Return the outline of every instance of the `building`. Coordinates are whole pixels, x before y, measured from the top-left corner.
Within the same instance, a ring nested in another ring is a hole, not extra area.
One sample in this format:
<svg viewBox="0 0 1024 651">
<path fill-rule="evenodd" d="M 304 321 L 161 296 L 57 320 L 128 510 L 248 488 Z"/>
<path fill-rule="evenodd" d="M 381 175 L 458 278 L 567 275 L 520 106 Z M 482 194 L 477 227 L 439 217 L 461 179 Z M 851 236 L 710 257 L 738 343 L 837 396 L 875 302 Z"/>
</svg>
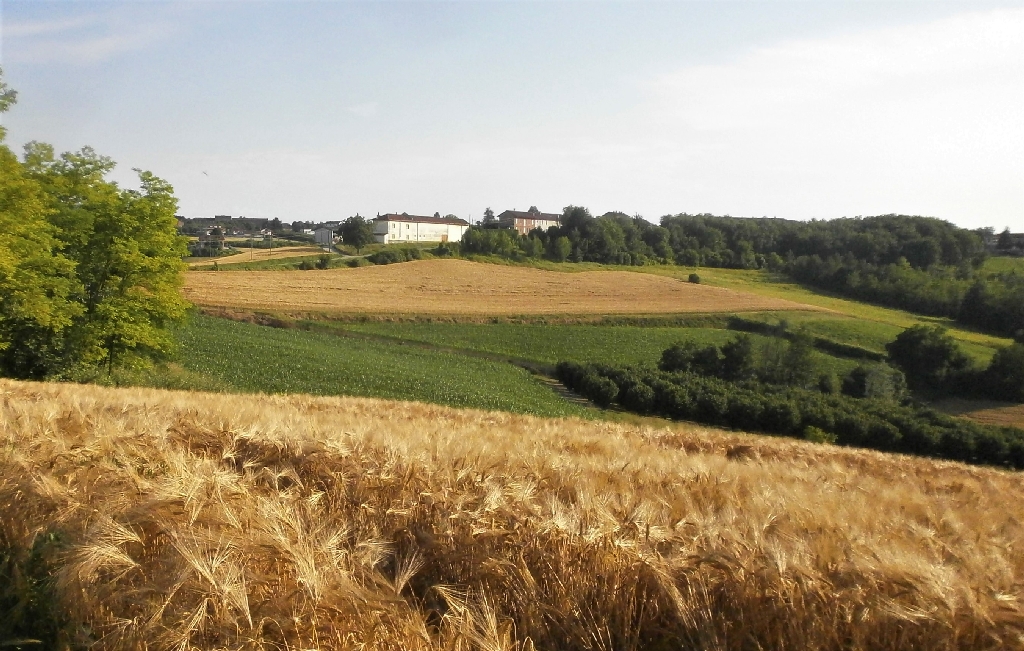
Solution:
<svg viewBox="0 0 1024 651">
<path fill-rule="evenodd" d="M 550 226 L 560 226 L 560 214 L 540 213 L 536 208 L 532 208 L 528 211 L 506 210 L 498 216 L 496 225 L 500 228 L 514 229 L 524 236 L 532 230 L 539 228 L 546 231 Z"/>
<path fill-rule="evenodd" d="M 340 224 L 334 223 L 327 223 L 318 226 L 313 230 L 314 240 L 317 245 L 330 247 L 335 243 L 335 233 Z"/>
<path fill-rule="evenodd" d="M 189 247 L 190 255 L 197 256 L 208 256 L 213 255 L 225 249 L 225 236 L 220 228 L 213 228 L 199 233 L 197 240 L 189 243 Z"/>
<path fill-rule="evenodd" d="M 386 244 L 404 242 L 454 242 L 461 241 L 463 235 L 470 224 L 465 220 L 451 216 L 445 217 L 436 216 L 432 217 L 409 215 L 404 213 L 379 216 L 374 220 L 374 238 L 376 242 Z"/>
</svg>

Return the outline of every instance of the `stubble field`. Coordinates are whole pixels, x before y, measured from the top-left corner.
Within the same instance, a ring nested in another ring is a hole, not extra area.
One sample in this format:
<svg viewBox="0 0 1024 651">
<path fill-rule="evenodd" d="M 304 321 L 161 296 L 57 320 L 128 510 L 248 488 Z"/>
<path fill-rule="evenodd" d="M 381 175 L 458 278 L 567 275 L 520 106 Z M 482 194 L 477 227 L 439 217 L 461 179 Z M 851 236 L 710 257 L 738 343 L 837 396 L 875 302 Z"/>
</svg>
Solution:
<svg viewBox="0 0 1024 651">
<path fill-rule="evenodd" d="M 282 311 L 333 313 L 472 315 L 613 314 L 655 314 L 818 309 L 790 301 L 722 288 L 692 284 L 668 277 L 620 271 L 592 271 L 569 274 L 526 267 L 492 265 L 461 260 L 425 260 L 392 265 L 320 271 L 284 271 L 235 273 L 189 272 L 184 290 L 187 299 L 201 306 Z"/>
<path fill-rule="evenodd" d="M 190 268 L 211 266 L 215 261 L 219 264 L 237 264 L 249 262 L 260 262 L 270 260 L 284 259 L 314 255 L 324 252 L 319 246 L 284 246 L 271 249 L 243 249 L 242 253 L 220 258 L 201 258 L 190 260 L 188 264 Z"/>
<path fill-rule="evenodd" d="M 0 641 L 32 636 L 54 649 L 72 641 L 101 649 L 121 648 L 562 650 L 627 649 L 1024 649 L 1024 493 L 1016 473 L 677 425 L 663 428 L 524 416 L 368 399 L 222 395 L 0 381 L 0 602 L 24 604 L 0 625 Z"/>
</svg>

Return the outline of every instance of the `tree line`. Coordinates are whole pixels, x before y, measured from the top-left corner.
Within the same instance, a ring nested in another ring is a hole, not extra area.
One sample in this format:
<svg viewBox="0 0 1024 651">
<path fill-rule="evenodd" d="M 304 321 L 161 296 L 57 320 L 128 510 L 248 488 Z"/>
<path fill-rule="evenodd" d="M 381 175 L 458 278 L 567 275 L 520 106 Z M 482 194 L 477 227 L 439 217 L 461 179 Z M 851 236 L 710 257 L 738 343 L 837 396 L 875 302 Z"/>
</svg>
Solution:
<svg viewBox="0 0 1024 651">
<path fill-rule="evenodd" d="M 617 367 L 599 364 L 559 363 L 555 374 L 566 386 L 603 407 L 616 403 L 629 411 L 830 443 L 1024 469 L 1024 431 L 1014 428 L 986 426 L 946 416 L 916 403 L 907 392 L 908 388 L 942 390 L 967 379 L 964 373 L 974 373 L 975 379 L 1024 399 L 1024 345 L 1017 344 L 1000 351 L 985 371 L 971 369 L 951 338 L 940 330 L 922 326 L 907 330 L 888 346 L 889 363 L 861 365 L 841 379 L 826 373 L 817 375 L 809 354 L 813 339 L 803 333 L 780 345 L 758 344 L 745 334 L 720 347 L 681 343 L 664 350 L 657 368 L 645 366 Z"/>
<path fill-rule="evenodd" d="M 115 163 L 89 148 L 57 155 L 51 145 L 31 141 L 20 160 L 5 143 L 6 132 L 0 127 L 0 375 L 35 379 L 73 374 L 89 368 L 114 368 L 168 355 L 175 344 L 166 326 L 184 317 L 188 304 L 181 294 L 187 239 L 176 234 L 176 202 L 171 185 L 149 172 L 138 169 L 139 189 L 126 189 L 107 179 Z M 0 112 L 5 112 L 16 102 L 16 93 L 8 88 L 0 75 Z"/>
<path fill-rule="evenodd" d="M 664 216 L 659 225 L 615 211 L 594 218 L 585 207 L 569 206 L 564 209 L 560 226 L 521 235 L 513 231 L 475 227 L 467 232 L 460 247 L 463 253 L 622 265 L 671 264 L 746 269 L 763 269 L 785 273 L 800 282 L 858 299 L 925 314 L 953 318 L 965 324 L 1002 335 L 1024 337 L 1024 276 L 1015 272 L 985 273 L 980 270 L 986 254 L 981 234 L 934 218 L 899 215 L 809 221 L 682 214 Z"/>
</svg>

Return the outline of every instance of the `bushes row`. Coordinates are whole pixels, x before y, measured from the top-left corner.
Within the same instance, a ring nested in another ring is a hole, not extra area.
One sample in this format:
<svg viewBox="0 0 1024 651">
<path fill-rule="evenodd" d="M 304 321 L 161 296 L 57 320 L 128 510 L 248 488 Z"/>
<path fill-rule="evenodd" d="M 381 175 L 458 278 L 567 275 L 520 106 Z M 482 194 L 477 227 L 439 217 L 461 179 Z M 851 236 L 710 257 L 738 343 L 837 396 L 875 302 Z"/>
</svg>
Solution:
<svg viewBox="0 0 1024 651">
<path fill-rule="evenodd" d="M 943 458 L 965 462 L 1024 468 L 1024 430 L 980 425 L 946 416 L 929 409 L 882 400 L 860 399 L 792 387 L 767 387 L 754 381 L 734 382 L 687 372 L 667 372 L 644 368 L 562 362 L 557 365 L 557 377 L 569 388 L 603 406 L 617 403 L 629 411 L 771 434 L 799 437 L 817 441 L 830 441 L 843 445 Z"/>
<path fill-rule="evenodd" d="M 407 246 L 405 247 L 390 247 L 382 249 L 365 258 L 374 264 L 382 265 L 412 261 L 432 257 L 430 253 L 420 248 L 416 247 Z"/>
</svg>

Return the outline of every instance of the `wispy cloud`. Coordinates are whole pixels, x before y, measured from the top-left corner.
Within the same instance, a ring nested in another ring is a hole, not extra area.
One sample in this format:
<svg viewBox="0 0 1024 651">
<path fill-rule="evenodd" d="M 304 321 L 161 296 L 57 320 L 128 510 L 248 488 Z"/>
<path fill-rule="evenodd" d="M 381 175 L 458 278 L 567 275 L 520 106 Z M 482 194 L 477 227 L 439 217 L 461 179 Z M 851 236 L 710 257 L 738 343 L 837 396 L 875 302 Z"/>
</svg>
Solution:
<svg viewBox="0 0 1024 651">
<path fill-rule="evenodd" d="M 6 22 L 2 27 L 3 35 L 8 38 L 22 38 L 43 35 L 57 34 L 86 26 L 95 21 L 93 17 L 81 16 L 73 18 L 45 21 Z"/>
<path fill-rule="evenodd" d="M 145 7 L 134 5 L 114 5 L 104 10 L 49 20 L 7 20 L 3 22 L 4 53 L 9 62 L 20 64 L 52 64 L 91 65 L 105 61 L 117 56 L 146 49 L 152 45 L 166 41 L 176 33 L 182 24 L 183 13 L 192 11 L 194 4 L 174 5 L 162 7 L 145 2 Z"/>
</svg>

